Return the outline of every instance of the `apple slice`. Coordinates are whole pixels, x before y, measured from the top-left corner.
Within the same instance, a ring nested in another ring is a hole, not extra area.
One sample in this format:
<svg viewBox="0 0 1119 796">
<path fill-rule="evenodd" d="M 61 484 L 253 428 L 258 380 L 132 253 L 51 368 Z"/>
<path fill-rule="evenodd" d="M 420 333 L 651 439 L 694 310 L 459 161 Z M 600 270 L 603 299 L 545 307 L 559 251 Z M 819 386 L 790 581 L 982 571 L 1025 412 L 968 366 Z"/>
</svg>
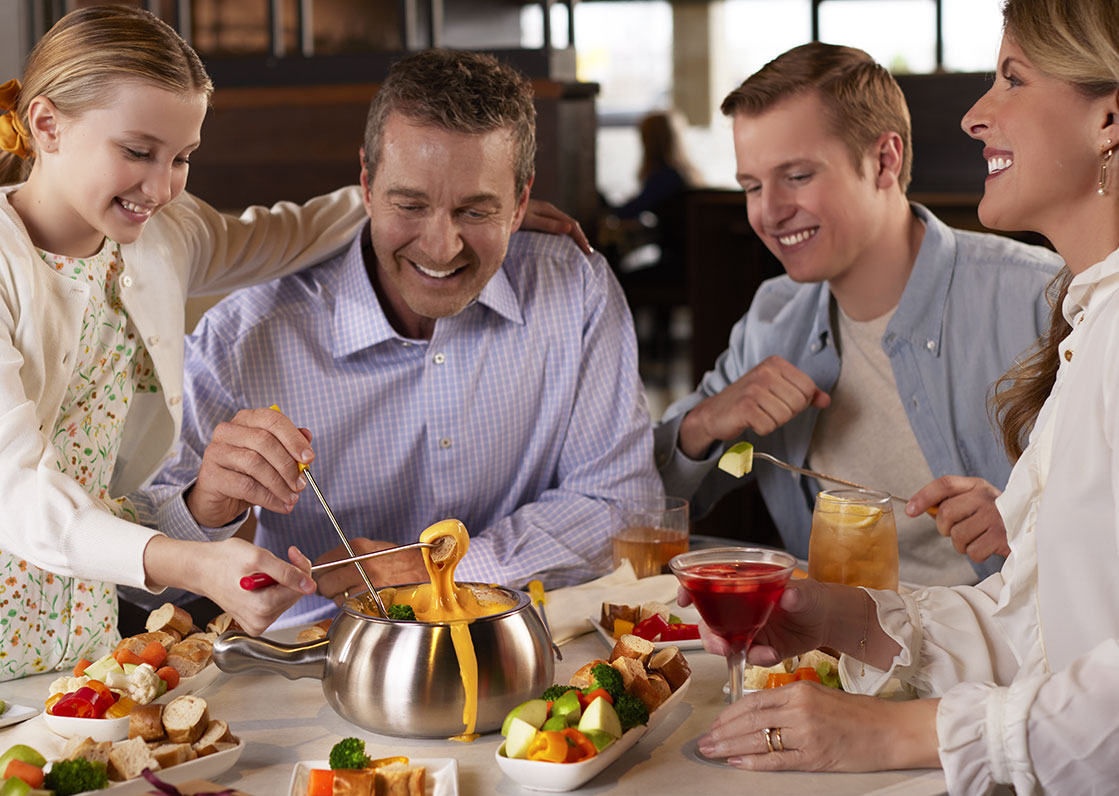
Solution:
<svg viewBox="0 0 1119 796">
<path fill-rule="evenodd" d="M 522 703 L 511 710 L 504 719 L 501 731 L 502 735 L 508 737 L 510 726 L 513 720 L 519 718 L 532 726 L 535 731 L 541 727 L 548 716 L 547 703 L 541 699 L 532 699 Z"/>
<path fill-rule="evenodd" d="M 727 450 L 720 458 L 718 462 L 718 468 L 738 478 L 752 471 L 753 453 L 753 445 L 746 441 L 737 443 Z"/>
<path fill-rule="evenodd" d="M 583 713 L 578 725 L 578 731 L 585 733 L 596 731 L 604 732 L 615 738 L 620 738 L 622 734 L 621 724 L 617 714 L 611 704 L 601 696 L 592 701 Z"/>
<path fill-rule="evenodd" d="M 504 747 L 506 757 L 514 759 L 527 759 L 528 750 L 538 731 L 533 725 L 515 716 L 510 722 Z"/>
</svg>

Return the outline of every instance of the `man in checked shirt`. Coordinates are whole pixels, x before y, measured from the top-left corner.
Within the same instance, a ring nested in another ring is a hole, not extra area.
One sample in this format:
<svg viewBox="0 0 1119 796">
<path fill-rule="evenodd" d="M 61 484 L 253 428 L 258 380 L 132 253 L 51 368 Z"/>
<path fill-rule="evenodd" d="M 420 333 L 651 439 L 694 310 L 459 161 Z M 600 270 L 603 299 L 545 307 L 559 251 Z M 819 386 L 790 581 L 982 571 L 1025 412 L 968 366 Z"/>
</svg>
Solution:
<svg viewBox="0 0 1119 796">
<path fill-rule="evenodd" d="M 313 461 L 314 476 L 358 554 L 414 541 L 427 525 L 450 516 L 461 520 L 472 534 L 469 552 L 457 569 L 457 579 L 519 586 L 536 577 L 552 588 L 601 575 L 609 566 L 610 502 L 660 493 L 630 314 L 618 285 L 600 255 L 585 256 L 569 238 L 519 231 L 533 176 L 535 114 L 531 85 L 523 76 L 486 55 L 429 50 L 400 60 L 371 104 L 361 159 L 362 193 L 369 220 L 346 252 L 296 275 L 232 294 L 208 313 L 187 343 L 183 430 L 179 453 L 136 500 L 143 501 L 169 535 L 214 540 L 235 533 L 251 506 L 260 506 L 256 543 L 281 552 L 294 542 L 317 563 L 345 556 L 322 508 L 297 473 L 297 461 Z M 309 622 L 333 615 L 337 598 L 364 587 L 352 566 L 319 574 L 319 594 L 301 599 L 275 626 Z M 368 561 L 367 570 L 378 585 L 427 579 L 417 551 Z"/>
</svg>

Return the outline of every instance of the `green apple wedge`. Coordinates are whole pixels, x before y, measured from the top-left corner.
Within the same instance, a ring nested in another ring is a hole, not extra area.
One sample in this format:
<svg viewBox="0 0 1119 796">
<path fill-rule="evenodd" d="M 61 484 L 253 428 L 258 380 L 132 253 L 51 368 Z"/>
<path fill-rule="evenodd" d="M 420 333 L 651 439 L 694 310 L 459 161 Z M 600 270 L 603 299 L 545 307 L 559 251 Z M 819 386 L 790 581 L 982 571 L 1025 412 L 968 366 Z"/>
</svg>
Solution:
<svg viewBox="0 0 1119 796">
<path fill-rule="evenodd" d="M 547 704 L 544 700 L 536 698 L 522 703 L 511 710 L 504 719 L 501 730 L 502 735 L 508 737 L 510 727 L 513 720 L 518 718 L 533 726 L 534 731 L 541 727 L 548 716 Z"/>
<path fill-rule="evenodd" d="M 9 748 L 0 758 L 0 777 L 6 769 L 10 761 L 14 759 L 41 768 L 47 763 L 45 757 L 32 747 L 22 744 L 16 744 Z"/>
<path fill-rule="evenodd" d="M 552 715 L 546 720 L 540 729 L 543 731 L 562 731 L 568 727 L 566 716 L 556 716 Z"/>
<path fill-rule="evenodd" d="M 615 737 L 604 731 L 598 730 L 588 730 L 583 733 L 595 746 L 596 750 L 600 752 L 617 740 Z"/>
<path fill-rule="evenodd" d="M 30 785 L 21 779 L 15 776 L 4 779 L 0 786 L 0 796 L 28 796 L 32 790 Z"/>
<path fill-rule="evenodd" d="M 551 712 L 551 717 L 563 717 L 568 726 L 575 726 L 581 717 L 582 713 L 581 705 L 579 700 L 580 692 L 575 689 L 566 692 L 554 701 Z"/>
<path fill-rule="evenodd" d="M 738 478 L 752 471 L 753 453 L 753 445 L 748 442 L 739 442 L 727 450 L 720 458 L 718 462 L 718 468 Z"/>
<path fill-rule="evenodd" d="M 538 731 L 532 724 L 514 716 L 510 723 L 504 744 L 505 756 L 512 759 L 526 759 L 529 748 Z"/>
<path fill-rule="evenodd" d="M 578 725 L 578 730 L 586 734 L 591 731 L 599 731 L 604 732 L 616 738 L 620 738 L 622 734 L 621 724 L 617 714 L 612 705 L 602 697 L 598 697 L 590 703 L 583 713 Z"/>
</svg>

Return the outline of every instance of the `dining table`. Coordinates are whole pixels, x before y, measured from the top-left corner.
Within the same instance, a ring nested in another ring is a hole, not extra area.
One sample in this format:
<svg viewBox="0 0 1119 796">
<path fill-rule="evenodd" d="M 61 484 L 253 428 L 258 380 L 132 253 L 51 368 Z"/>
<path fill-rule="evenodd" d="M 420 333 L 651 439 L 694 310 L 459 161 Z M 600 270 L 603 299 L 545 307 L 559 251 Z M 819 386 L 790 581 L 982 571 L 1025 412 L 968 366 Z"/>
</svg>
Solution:
<svg viewBox="0 0 1119 796">
<path fill-rule="evenodd" d="M 233 767 L 209 779 L 251 796 L 289 796 L 294 769 L 299 761 L 324 761 L 335 743 L 346 736 L 364 739 L 369 757 L 405 756 L 417 759 L 454 759 L 458 786 L 446 792 L 465 795 L 534 793 L 501 773 L 494 756 L 504 739 L 496 732 L 485 733 L 470 743 L 439 739 L 400 738 L 372 733 L 341 718 L 327 703 L 319 679 L 288 680 L 277 674 L 233 674 L 219 673 L 199 693 L 209 704 L 211 717 L 225 720 L 246 745 Z M 723 658 L 693 648 L 685 653 L 693 674 L 689 689 L 675 709 L 616 761 L 574 793 L 627 795 L 737 793 L 755 796 L 856 796 L 937 796 L 947 791 L 941 770 L 909 770 L 866 773 L 746 772 L 705 760 L 697 753 L 697 742 L 725 706 L 726 663 Z M 587 620 L 587 632 L 562 645 L 563 659 L 555 664 L 555 681 L 564 683 L 583 663 L 609 655 L 610 647 Z M 55 672 L 0 684 L 0 698 L 13 703 L 41 707 Z M 42 713 L 25 722 L 0 729 L 0 753 L 14 743 L 51 743 Z M 294 629 L 270 634 L 278 641 L 293 639 Z M 53 748 L 61 749 L 61 739 L 54 738 Z"/>
</svg>

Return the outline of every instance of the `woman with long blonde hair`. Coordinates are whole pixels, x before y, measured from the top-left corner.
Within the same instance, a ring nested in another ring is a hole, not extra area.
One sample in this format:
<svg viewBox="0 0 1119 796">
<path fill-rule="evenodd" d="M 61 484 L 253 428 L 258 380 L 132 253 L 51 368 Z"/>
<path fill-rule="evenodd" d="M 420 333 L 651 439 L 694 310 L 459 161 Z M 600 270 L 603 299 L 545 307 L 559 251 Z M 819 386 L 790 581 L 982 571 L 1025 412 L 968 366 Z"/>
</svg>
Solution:
<svg viewBox="0 0 1119 796">
<path fill-rule="evenodd" d="M 804 682 L 748 696 L 728 708 L 699 743 L 700 751 L 746 769 L 864 770 L 943 766 L 951 793 L 987 793 L 997 784 L 1013 785 L 1017 793 L 1114 791 L 1114 762 L 1119 756 L 1119 430 L 1119 183 L 1112 155 L 1119 144 L 1119 6 L 1110 0 L 1008 0 L 1004 8 L 1005 29 L 994 84 L 964 117 L 963 130 L 983 144 L 988 176 L 978 215 L 986 226 L 1006 230 L 1034 230 L 1047 236 L 1066 263 L 1052 328 L 1033 355 L 1008 374 L 995 404 L 1010 455 L 1020 456 L 997 504 L 1007 528 L 1011 554 L 1002 570 L 974 587 L 934 587 L 901 594 L 805 581 L 792 583 L 750 652 L 751 662 L 766 664 L 823 645 L 844 652 L 840 672 L 848 694 Z M 922 699 L 894 703 L 870 697 L 894 676 L 909 684 Z M 709 650 L 722 651 L 721 640 L 708 636 Z"/>
</svg>

